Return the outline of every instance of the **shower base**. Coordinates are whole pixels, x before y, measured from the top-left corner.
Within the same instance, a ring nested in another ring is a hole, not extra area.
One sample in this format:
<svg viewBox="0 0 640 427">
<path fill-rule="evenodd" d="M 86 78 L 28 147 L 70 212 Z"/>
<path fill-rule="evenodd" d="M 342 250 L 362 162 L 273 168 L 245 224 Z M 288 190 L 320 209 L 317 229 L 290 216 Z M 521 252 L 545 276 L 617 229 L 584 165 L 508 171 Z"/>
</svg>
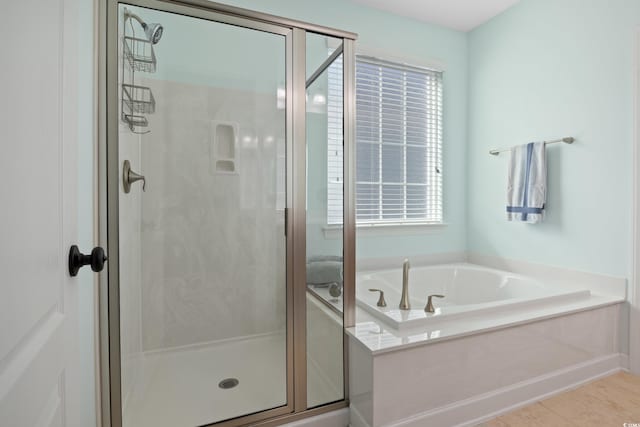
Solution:
<svg viewBox="0 0 640 427">
<path fill-rule="evenodd" d="M 123 427 L 195 427 L 284 405 L 286 401 L 286 355 L 284 334 L 272 334 L 262 336 L 205 345 L 146 353 L 138 363 L 140 378 L 125 405 Z M 331 401 L 331 396 L 335 396 L 330 388 L 322 386 L 324 382 L 320 373 L 311 364 L 308 368 L 308 383 L 315 385 L 308 390 L 308 401 L 310 406 Z M 238 379 L 238 384 L 230 388 L 219 388 L 219 382 L 230 378 Z"/>
<path fill-rule="evenodd" d="M 173 350 L 145 353 L 139 364 L 142 373 L 140 381 L 126 405 L 124 413 L 124 427 L 194 427 L 280 406 L 286 403 L 286 361 L 285 338 L 284 334 L 278 334 Z M 218 383 L 229 378 L 238 379 L 238 384 L 231 388 L 220 388 Z"/>
</svg>

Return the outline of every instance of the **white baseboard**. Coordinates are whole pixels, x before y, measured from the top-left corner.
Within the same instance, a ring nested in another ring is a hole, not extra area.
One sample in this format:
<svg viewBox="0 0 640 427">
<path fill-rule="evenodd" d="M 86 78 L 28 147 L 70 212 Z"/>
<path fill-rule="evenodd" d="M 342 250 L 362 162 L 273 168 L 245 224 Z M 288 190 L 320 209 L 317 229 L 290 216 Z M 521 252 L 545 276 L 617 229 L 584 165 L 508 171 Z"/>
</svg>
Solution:
<svg viewBox="0 0 640 427">
<path fill-rule="evenodd" d="M 628 371 L 630 371 L 630 360 L 629 355 L 625 354 L 619 354 L 620 358 L 620 364 L 621 370 Z"/>
<path fill-rule="evenodd" d="M 462 427 L 474 426 L 516 409 L 576 387 L 588 382 L 628 369 L 628 356 L 623 354 L 612 354 L 550 373 L 465 400 L 419 414 L 388 424 L 388 427 L 458 426 Z M 355 417 L 351 414 L 352 427 L 368 427 L 361 417 Z"/>
</svg>

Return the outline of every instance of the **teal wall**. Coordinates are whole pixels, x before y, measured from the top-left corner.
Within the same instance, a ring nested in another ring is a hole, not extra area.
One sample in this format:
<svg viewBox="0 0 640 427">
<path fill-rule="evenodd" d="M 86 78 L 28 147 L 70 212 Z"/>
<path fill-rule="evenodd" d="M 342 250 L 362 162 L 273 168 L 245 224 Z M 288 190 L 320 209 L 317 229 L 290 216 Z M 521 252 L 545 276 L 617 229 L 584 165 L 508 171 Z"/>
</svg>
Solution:
<svg viewBox="0 0 640 427">
<path fill-rule="evenodd" d="M 254 91 L 275 94 L 278 87 L 284 87 L 285 63 L 285 38 L 279 35 L 256 31 L 247 31 L 243 28 L 230 25 L 212 25 L 210 21 L 151 9 L 127 5 L 120 5 L 121 13 L 126 9 L 137 14 L 147 23 L 162 23 L 164 31 L 161 40 L 154 47 L 157 63 L 156 72 L 152 74 L 137 72 L 135 76 L 138 83 L 140 78 L 166 80 L 204 86 L 223 87 L 227 89 L 247 89 L 248 81 L 253 85 L 250 89 Z M 139 24 L 133 20 L 127 20 L 125 28 L 127 36 L 134 35 L 139 38 L 146 38 Z M 260 79 L 256 79 L 256 69 L 261 70 Z M 157 98 L 158 103 L 165 101 Z"/>
<path fill-rule="evenodd" d="M 634 33 L 640 22 L 640 3 L 636 0 L 525 0 L 469 34 L 469 137 L 467 157 L 468 175 L 468 250 L 475 252 L 607 274 L 626 276 L 630 267 L 632 190 L 633 98 L 634 89 L 633 72 Z M 572 135 L 578 139 L 572 146 L 559 144 L 548 147 L 548 185 L 547 218 L 543 223 L 534 225 L 506 222 L 505 217 L 507 155 L 489 156 L 488 149 Z"/>
<path fill-rule="evenodd" d="M 359 35 L 357 46 L 361 49 L 374 49 L 385 52 L 394 57 L 416 58 L 425 62 L 442 64 L 444 68 L 444 122 L 443 161 L 444 211 L 446 227 L 427 232 L 417 232 L 412 235 L 396 235 L 373 236 L 358 232 L 357 253 L 360 258 L 395 256 L 406 256 L 435 253 L 464 251 L 466 247 L 466 176 L 464 160 L 465 156 L 467 111 L 467 38 L 466 34 L 390 14 L 342 0 L 305 1 L 287 0 L 223 0 L 222 2 L 232 5 L 355 32 Z M 327 241 L 327 247 L 333 246 Z"/>
</svg>

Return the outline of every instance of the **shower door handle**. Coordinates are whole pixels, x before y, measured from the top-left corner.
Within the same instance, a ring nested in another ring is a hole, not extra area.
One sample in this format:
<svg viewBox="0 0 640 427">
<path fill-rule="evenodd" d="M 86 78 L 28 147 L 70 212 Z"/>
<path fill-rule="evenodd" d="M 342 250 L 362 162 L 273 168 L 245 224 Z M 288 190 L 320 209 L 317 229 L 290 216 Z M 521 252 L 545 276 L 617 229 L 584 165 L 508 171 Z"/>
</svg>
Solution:
<svg viewBox="0 0 640 427">
<path fill-rule="evenodd" d="M 288 208 L 285 207 L 284 210 L 284 235 L 287 236 L 288 220 Z"/>
<path fill-rule="evenodd" d="M 135 172 L 131 168 L 129 160 L 125 160 L 123 166 L 123 186 L 125 193 L 129 193 L 131 189 L 131 184 L 132 184 L 138 181 L 142 181 L 142 190 L 145 191 L 146 183 L 146 179 L 144 175 L 141 175 Z"/>
<path fill-rule="evenodd" d="M 68 261 L 69 274 L 73 277 L 77 276 L 79 269 L 86 265 L 91 265 L 92 271 L 99 272 L 103 270 L 104 264 L 108 259 L 102 247 L 94 247 L 89 256 L 81 253 L 77 245 L 73 245 L 70 249 Z"/>
</svg>

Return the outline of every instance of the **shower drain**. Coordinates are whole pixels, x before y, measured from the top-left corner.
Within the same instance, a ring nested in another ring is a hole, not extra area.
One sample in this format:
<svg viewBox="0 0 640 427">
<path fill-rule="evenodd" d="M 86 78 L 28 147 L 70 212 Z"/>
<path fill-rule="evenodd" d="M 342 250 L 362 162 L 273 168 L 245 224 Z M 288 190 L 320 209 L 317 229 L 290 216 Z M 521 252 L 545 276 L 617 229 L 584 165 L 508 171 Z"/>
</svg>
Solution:
<svg viewBox="0 0 640 427">
<path fill-rule="evenodd" d="M 239 383 L 239 381 L 235 378 L 228 378 L 219 382 L 218 386 L 222 389 L 230 389 L 236 387 Z"/>
</svg>

